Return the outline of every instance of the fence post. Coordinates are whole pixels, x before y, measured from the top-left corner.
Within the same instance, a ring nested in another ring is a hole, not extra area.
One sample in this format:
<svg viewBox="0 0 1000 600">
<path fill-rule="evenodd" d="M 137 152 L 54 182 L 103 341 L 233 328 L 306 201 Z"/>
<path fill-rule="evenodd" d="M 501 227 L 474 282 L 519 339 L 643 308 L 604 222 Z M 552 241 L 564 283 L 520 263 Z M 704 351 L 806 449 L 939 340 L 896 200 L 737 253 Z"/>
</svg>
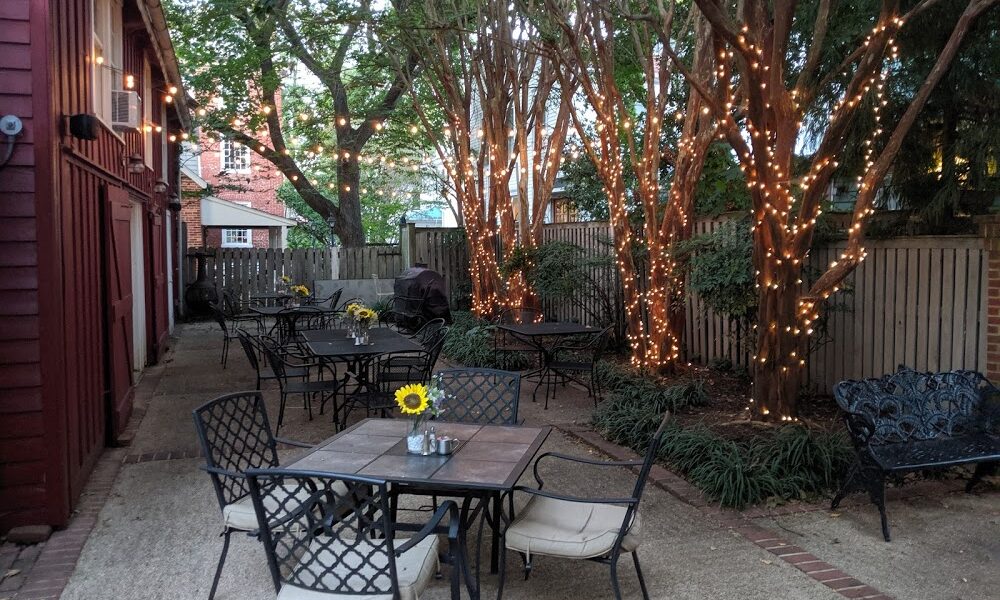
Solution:
<svg viewBox="0 0 1000 600">
<path fill-rule="evenodd" d="M 338 246 L 334 246 L 329 249 L 329 265 L 330 279 L 335 280 L 340 279 L 340 254 L 341 248 Z"/>
<path fill-rule="evenodd" d="M 416 258 L 416 227 L 415 223 L 401 221 L 400 226 L 400 246 L 404 270 L 414 266 Z"/>
<path fill-rule="evenodd" d="M 987 263 L 986 300 L 986 375 L 993 383 L 1000 382 L 1000 214 L 978 216 L 976 220 L 980 227 L 980 231 L 984 238 Z"/>
</svg>

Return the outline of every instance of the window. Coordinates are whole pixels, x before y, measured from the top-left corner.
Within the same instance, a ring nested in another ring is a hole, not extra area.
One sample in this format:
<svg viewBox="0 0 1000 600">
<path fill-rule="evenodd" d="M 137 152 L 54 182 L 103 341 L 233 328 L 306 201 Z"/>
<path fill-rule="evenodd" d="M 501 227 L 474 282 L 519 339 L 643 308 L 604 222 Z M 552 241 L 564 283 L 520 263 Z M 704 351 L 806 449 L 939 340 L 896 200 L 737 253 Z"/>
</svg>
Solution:
<svg viewBox="0 0 1000 600">
<path fill-rule="evenodd" d="M 222 229 L 222 247 L 252 247 L 252 239 L 250 229 L 244 228 L 239 229 Z"/>
<path fill-rule="evenodd" d="M 232 172 L 249 172 L 250 168 L 250 162 L 249 149 L 240 144 L 224 138 L 221 143 L 221 162 L 223 171 Z"/>
<path fill-rule="evenodd" d="M 95 115 L 107 123 L 111 122 L 111 102 L 112 90 L 119 90 L 123 88 L 123 45 L 122 4 L 121 0 L 93 0 L 92 9 L 93 20 L 92 25 L 93 40 L 92 55 L 93 83 L 93 103 Z"/>
</svg>

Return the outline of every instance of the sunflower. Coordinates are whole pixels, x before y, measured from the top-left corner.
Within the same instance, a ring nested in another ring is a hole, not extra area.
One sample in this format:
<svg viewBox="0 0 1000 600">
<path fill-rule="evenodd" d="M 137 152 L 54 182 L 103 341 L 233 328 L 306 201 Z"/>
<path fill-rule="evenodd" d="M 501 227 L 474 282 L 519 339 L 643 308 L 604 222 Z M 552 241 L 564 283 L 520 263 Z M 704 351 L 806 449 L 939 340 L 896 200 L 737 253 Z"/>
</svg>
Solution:
<svg viewBox="0 0 1000 600">
<path fill-rule="evenodd" d="M 427 410 L 429 403 L 428 389 L 425 385 L 419 384 L 411 384 L 398 389 L 395 393 L 395 399 L 401 413 L 405 415 L 421 415 Z"/>
<path fill-rule="evenodd" d="M 375 319 L 377 315 L 372 309 L 365 307 L 366 308 L 361 308 L 356 312 L 355 316 L 359 321 L 367 323 Z"/>
<path fill-rule="evenodd" d="M 363 305 L 356 303 L 350 303 L 346 308 L 347 314 L 353 317 L 356 317 L 358 311 L 362 309 Z"/>
</svg>

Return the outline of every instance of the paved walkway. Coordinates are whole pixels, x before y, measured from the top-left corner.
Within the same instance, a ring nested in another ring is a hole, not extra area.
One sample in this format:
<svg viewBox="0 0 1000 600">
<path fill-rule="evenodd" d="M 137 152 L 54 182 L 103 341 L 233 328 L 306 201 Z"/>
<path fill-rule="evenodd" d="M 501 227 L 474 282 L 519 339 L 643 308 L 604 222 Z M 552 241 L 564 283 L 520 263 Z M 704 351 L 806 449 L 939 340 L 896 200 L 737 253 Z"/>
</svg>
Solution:
<svg viewBox="0 0 1000 600">
<path fill-rule="evenodd" d="M 819 511 L 753 519 L 715 508 L 666 470 L 657 471 L 643 501 L 643 543 L 640 553 L 652 597 L 688 599 L 788 599 L 885 598 L 884 591 L 901 599 L 986 598 L 995 592 L 1000 506 L 996 492 L 970 497 L 955 493 L 929 500 L 889 505 L 898 540 L 889 546 L 880 541 L 872 510 L 864 505 L 847 506 L 839 517 Z M 63 598 L 76 600 L 125 599 L 205 599 L 221 546 L 219 513 L 208 477 L 201 471 L 190 410 L 217 395 L 253 387 L 253 376 L 237 346 L 233 348 L 228 369 L 218 368 L 219 336 L 215 327 L 196 324 L 179 326 L 173 351 L 138 387 L 137 414 L 142 418 L 130 447 L 106 452 L 79 516 L 67 531 L 57 533 L 31 560 L 21 561 L 27 573 L 0 598 Z M 531 580 L 519 578 L 520 559 L 511 555 L 506 598 L 611 598 L 606 566 L 538 557 Z M 532 384 L 525 384 L 521 407 L 527 422 L 557 424 L 544 449 L 580 454 L 595 453 L 596 439 L 585 428 L 593 402 L 572 387 L 561 390 L 547 412 L 529 400 Z M 254 539 L 235 536 L 217 596 L 220 600 L 274 598 L 262 550 Z M 619 468 L 604 473 L 577 469 L 550 473 L 552 488 L 571 493 L 617 495 L 634 484 L 633 473 Z M 320 416 L 310 423 L 301 409 L 290 406 L 281 435 L 316 442 L 333 433 L 329 420 Z M 639 597 L 636 579 L 626 561 L 621 572 L 625 597 Z M 426 598 L 448 598 L 447 580 L 435 582 Z M 484 577 L 484 598 L 494 597 L 496 577 Z M 276 411 L 276 392 L 268 391 L 269 410 Z M 603 444 L 601 448 L 612 455 L 624 450 Z M 422 513 L 406 511 L 407 519 L 417 521 Z M 4 546 L 0 562 L 11 552 Z"/>
</svg>

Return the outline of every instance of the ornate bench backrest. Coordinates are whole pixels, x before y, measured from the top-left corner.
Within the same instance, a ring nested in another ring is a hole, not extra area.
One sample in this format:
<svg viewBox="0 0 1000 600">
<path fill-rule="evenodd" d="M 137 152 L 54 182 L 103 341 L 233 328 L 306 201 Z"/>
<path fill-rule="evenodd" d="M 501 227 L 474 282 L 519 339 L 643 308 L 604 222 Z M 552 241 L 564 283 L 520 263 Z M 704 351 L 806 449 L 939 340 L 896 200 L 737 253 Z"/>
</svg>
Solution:
<svg viewBox="0 0 1000 600">
<path fill-rule="evenodd" d="M 984 405 L 996 390 L 985 377 L 975 371 L 956 371 L 941 373 L 924 373 L 902 368 L 895 373 L 876 379 L 843 381 L 835 386 L 834 394 L 839 407 L 853 417 L 861 417 L 861 423 L 855 418 L 848 418 L 848 426 L 854 436 L 867 438 L 867 442 L 874 445 L 933 439 L 942 435 L 957 435 L 985 427 L 990 428 L 996 415 L 983 414 Z M 868 438 L 869 431 L 857 431 L 871 427 L 875 428 Z"/>
</svg>

